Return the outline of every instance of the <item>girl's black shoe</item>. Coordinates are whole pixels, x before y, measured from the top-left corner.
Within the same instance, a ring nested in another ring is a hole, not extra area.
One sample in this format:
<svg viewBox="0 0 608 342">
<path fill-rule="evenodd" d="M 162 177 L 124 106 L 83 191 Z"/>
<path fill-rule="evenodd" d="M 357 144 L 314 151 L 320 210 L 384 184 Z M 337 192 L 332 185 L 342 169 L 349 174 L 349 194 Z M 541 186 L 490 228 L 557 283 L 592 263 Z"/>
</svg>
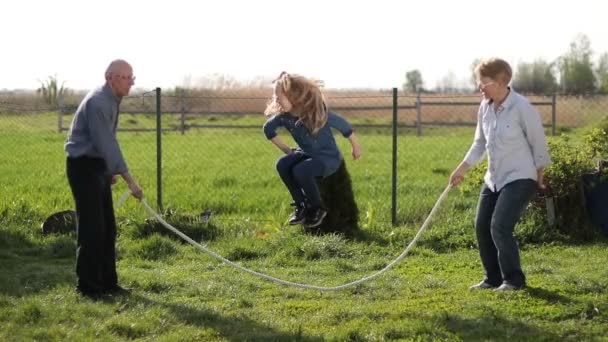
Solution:
<svg viewBox="0 0 608 342">
<path fill-rule="evenodd" d="M 304 222 L 305 227 L 310 228 L 316 227 L 320 225 L 327 214 L 327 210 L 321 207 L 314 209 L 310 209 L 310 211 L 306 216 L 306 218 Z"/>
<path fill-rule="evenodd" d="M 289 219 L 289 224 L 291 225 L 295 225 L 303 223 L 305 221 L 306 213 L 306 209 L 303 203 L 298 204 L 292 203 L 293 206 L 295 206 L 294 212 L 292 214 Z"/>
</svg>

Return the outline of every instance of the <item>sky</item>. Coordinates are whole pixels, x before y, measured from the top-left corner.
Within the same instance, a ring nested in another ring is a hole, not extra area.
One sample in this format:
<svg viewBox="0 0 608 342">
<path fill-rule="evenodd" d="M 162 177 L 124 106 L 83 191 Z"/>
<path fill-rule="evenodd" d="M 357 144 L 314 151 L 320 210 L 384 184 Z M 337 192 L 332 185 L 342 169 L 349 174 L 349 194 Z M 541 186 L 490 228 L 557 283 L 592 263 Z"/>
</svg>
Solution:
<svg viewBox="0 0 608 342">
<path fill-rule="evenodd" d="M 408 70 L 420 69 L 426 88 L 432 88 L 451 72 L 461 84 L 470 80 L 470 66 L 474 59 L 497 56 L 506 60 L 515 68 L 519 62 L 531 62 L 540 57 L 550 62 L 567 51 L 576 34 L 584 34 L 590 39 L 595 62 L 601 53 L 608 52 L 608 0 L 579 0 L 575 1 L 513 0 L 501 2 L 482 0 L 420 0 L 416 1 L 362 0 L 284 0 L 136 1 L 120 0 L 86 1 L 58 0 L 48 1 L 19 0 L 2 3 L 0 26 L 0 89 L 36 89 L 40 81 L 54 74 L 71 89 L 89 89 L 103 83 L 105 69 L 111 60 L 122 57 L 133 65 L 137 88 L 197 86 L 201 79 L 213 74 L 225 74 L 244 81 L 260 76 L 271 78 L 284 70 L 323 80 L 328 88 L 401 88 Z"/>
</svg>

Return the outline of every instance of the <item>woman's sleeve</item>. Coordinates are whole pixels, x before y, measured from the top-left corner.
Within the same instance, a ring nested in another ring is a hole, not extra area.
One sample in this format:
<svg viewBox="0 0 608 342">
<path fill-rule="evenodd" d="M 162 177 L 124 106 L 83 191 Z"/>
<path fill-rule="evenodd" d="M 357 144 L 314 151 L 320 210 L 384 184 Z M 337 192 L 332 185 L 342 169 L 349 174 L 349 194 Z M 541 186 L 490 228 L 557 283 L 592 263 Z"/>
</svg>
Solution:
<svg viewBox="0 0 608 342">
<path fill-rule="evenodd" d="M 477 123 L 474 140 L 471 146 L 464 159 L 464 162 L 471 166 L 472 166 L 480 162 L 484 156 L 486 148 L 486 141 L 485 136 L 483 130 L 483 124 L 482 109 L 483 105 L 480 105 L 478 112 Z"/>
<path fill-rule="evenodd" d="M 546 136 L 544 130 L 541 119 L 539 114 L 530 103 L 526 101 L 522 106 L 522 110 L 520 111 L 521 117 L 522 127 L 531 150 L 534 160 L 535 167 L 539 169 L 543 168 L 551 163 Z"/>
</svg>

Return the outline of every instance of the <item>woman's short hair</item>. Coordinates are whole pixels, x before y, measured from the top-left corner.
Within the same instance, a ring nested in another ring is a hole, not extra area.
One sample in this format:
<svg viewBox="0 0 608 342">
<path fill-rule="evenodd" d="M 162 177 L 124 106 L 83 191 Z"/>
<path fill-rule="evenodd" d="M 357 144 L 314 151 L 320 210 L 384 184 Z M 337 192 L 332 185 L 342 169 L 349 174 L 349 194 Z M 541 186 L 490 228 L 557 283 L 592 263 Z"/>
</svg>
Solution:
<svg viewBox="0 0 608 342">
<path fill-rule="evenodd" d="M 492 78 L 492 80 L 503 82 L 508 85 L 511 80 L 512 76 L 512 71 L 511 67 L 505 60 L 498 58 L 490 58 L 480 62 L 475 68 L 474 72 L 477 79 L 484 77 Z"/>
</svg>

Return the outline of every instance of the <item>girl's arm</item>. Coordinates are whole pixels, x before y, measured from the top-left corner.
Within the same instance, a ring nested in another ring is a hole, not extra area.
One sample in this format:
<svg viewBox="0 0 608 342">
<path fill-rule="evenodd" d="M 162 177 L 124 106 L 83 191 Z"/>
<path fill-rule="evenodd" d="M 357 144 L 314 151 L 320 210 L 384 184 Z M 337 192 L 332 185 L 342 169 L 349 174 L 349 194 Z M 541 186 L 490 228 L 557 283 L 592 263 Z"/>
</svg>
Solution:
<svg viewBox="0 0 608 342">
<path fill-rule="evenodd" d="M 287 145 L 277 136 L 269 140 L 282 151 L 286 154 L 290 154 L 293 153 L 292 149 Z"/>
<path fill-rule="evenodd" d="M 265 122 L 264 126 L 264 133 L 267 139 L 269 140 L 282 151 L 286 154 L 291 154 L 292 152 L 291 148 L 287 145 L 278 137 L 277 132 L 277 128 L 283 125 L 282 118 L 280 115 L 276 115 Z"/>
<path fill-rule="evenodd" d="M 328 114 L 328 122 L 329 126 L 334 128 L 340 131 L 344 137 L 348 138 L 350 143 L 352 147 L 351 152 L 354 159 L 357 160 L 361 155 L 361 148 L 359 143 L 357 137 L 354 132 L 352 126 L 348 121 L 337 114 L 330 112 Z"/>
<path fill-rule="evenodd" d="M 348 139 L 351 144 L 351 153 L 352 155 L 355 160 L 359 159 L 361 155 L 361 148 L 357 137 L 353 131 L 348 138 Z"/>
</svg>

